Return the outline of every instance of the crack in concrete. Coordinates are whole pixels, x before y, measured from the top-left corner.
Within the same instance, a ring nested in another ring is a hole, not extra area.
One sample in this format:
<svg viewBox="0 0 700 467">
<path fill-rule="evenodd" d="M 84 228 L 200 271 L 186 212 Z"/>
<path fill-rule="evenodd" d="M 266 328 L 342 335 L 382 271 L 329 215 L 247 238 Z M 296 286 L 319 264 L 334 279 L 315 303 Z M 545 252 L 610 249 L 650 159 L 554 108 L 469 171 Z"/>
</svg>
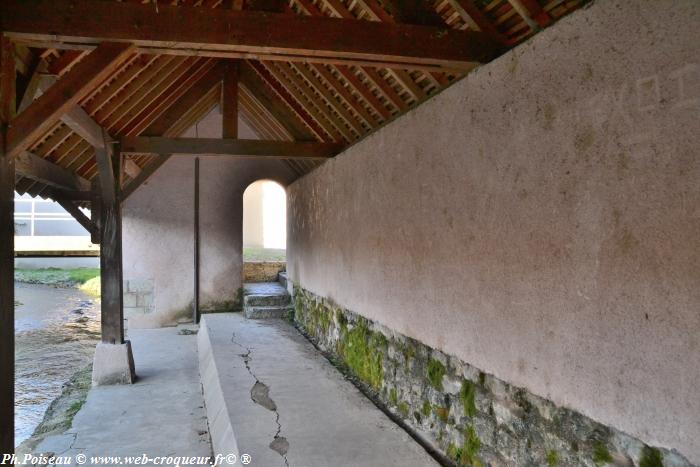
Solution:
<svg viewBox="0 0 700 467">
<path fill-rule="evenodd" d="M 231 342 L 247 351 L 243 354 L 238 355 L 242 357 L 247 370 L 253 378 L 255 382 L 250 392 L 252 401 L 257 404 L 275 413 L 275 422 L 277 426 L 277 430 L 272 441 L 269 445 L 270 448 L 279 454 L 283 458 L 286 467 L 290 466 L 286 455 L 289 448 L 289 442 L 285 437 L 281 436 L 282 428 L 280 421 L 280 416 L 275 403 L 269 396 L 269 387 L 258 379 L 251 367 L 250 363 L 252 359 L 252 349 L 234 340 L 236 336 L 233 332 Z"/>
</svg>

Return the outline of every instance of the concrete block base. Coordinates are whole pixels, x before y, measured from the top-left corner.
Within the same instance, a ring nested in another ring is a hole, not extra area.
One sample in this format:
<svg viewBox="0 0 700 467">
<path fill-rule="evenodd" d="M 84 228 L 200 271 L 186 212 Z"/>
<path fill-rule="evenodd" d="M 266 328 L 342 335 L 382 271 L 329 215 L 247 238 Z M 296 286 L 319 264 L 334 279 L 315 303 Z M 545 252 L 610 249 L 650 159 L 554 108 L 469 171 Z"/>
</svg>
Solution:
<svg viewBox="0 0 700 467">
<path fill-rule="evenodd" d="M 92 382 L 93 386 L 123 384 L 133 384 L 135 377 L 135 369 L 132 351 L 130 341 L 126 340 L 124 344 L 117 344 L 99 343 L 96 348 L 93 364 Z"/>
</svg>

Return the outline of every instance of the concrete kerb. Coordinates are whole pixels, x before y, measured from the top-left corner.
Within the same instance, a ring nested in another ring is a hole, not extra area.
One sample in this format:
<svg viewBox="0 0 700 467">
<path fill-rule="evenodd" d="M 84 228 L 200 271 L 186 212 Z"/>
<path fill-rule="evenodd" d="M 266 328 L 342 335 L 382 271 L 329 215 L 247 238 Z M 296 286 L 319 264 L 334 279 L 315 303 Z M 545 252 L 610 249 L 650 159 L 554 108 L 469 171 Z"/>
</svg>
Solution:
<svg viewBox="0 0 700 467">
<path fill-rule="evenodd" d="M 198 352 L 200 375 L 202 384 L 212 446 L 215 456 L 227 456 L 233 454 L 238 458 L 239 452 L 228 408 L 225 400 L 218 369 L 214 358 L 213 351 L 205 315 L 201 321 L 197 338 L 198 342 Z"/>
</svg>

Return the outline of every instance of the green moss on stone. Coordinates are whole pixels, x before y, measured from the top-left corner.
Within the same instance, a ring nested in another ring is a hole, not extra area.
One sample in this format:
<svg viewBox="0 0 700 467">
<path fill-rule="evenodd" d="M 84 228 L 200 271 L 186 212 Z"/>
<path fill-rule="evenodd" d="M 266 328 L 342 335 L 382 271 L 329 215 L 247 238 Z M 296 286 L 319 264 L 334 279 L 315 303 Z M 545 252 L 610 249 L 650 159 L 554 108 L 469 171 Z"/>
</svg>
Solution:
<svg viewBox="0 0 700 467">
<path fill-rule="evenodd" d="M 596 465 L 603 465 L 612 462 L 613 459 L 609 451 L 605 445 L 600 442 L 596 442 L 593 447 L 593 452 L 592 459 Z"/>
<path fill-rule="evenodd" d="M 401 414 L 405 417 L 408 417 L 409 412 L 409 408 L 408 404 L 404 401 L 401 401 L 398 405 L 398 409 Z"/>
<path fill-rule="evenodd" d="M 431 405 L 428 401 L 424 401 L 422 407 L 421 412 L 424 417 L 428 417 L 431 411 Z"/>
<path fill-rule="evenodd" d="M 389 393 L 389 399 L 392 404 L 395 405 L 398 403 L 398 399 L 397 392 L 395 388 L 391 388 L 390 392 Z"/>
<path fill-rule="evenodd" d="M 469 381 L 465 379 L 462 383 L 460 394 L 460 399 L 463 405 L 465 414 L 470 417 L 474 417 L 476 414 L 476 405 L 475 401 L 476 389 L 474 384 Z"/>
<path fill-rule="evenodd" d="M 558 454 L 556 450 L 548 450 L 546 456 L 546 460 L 548 467 L 555 467 L 558 465 L 559 459 Z"/>
<path fill-rule="evenodd" d="M 465 442 L 462 451 L 462 457 L 465 459 L 460 459 L 460 462 L 464 465 L 469 465 L 476 466 L 481 465 L 478 458 L 478 454 L 481 448 L 481 441 L 472 425 L 467 427 L 465 435 Z M 462 461 L 466 461 L 466 463 Z"/>
<path fill-rule="evenodd" d="M 372 333 L 362 321 L 357 325 L 344 336 L 344 342 L 339 348 L 345 362 L 355 375 L 368 384 L 376 390 L 380 388 L 383 377 L 382 354 L 370 345 Z"/>
<path fill-rule="evenodd" d="M 663 456 L 660 450 L 658 449 L 647 446 L 646 445 L 643 449 L 641 454 L 639 467 L 663 467 Z"/>
<path fill-rule="evenodd" d="M 481 446 L 481 442 L 476 433 L 473 426 L 469 426 L 465 432 L 465 440 L 462 447 L 458 447 L 451 443 L 447 447 L 446 453 L 449 458 L 455 461 L 458 465 L 463 466 L 481 467 L 481 462 L 478 457 Z"/>
<path fill-rule="evenodd" d="M 427 377 L 432 387 L 438 390 L 442 391 L 443 387 L 442 381 L 444 376 L 446 372 L 445 366 L 440 362 L 434 359 L 430 359 L 428 363 L 427 370 Z"/>
</svg>

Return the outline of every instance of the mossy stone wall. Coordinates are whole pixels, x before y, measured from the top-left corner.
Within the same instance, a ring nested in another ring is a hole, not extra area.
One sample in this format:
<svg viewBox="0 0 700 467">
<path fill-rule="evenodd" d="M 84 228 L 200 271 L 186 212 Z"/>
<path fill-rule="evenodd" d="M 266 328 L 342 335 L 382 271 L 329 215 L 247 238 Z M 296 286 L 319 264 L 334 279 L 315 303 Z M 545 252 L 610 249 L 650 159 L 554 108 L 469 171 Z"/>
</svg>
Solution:
<svg viewBox="0 0 700 467">
<path fill-rule="evenodd" d="M 647 467 L 692 465 L 678 453 L 646 445 L 639 440 L 567 408 L 555 406 L 552 402 L 499 379 L 469 364 L 393 331 L 295 285 L 293 322 L 320 348 L 333 356 L 362 386 L 413 430 L 457 465 L 474 466 L 499 465 L 526 466 L 597 466 L 610 465 Z"/>
</svg>

